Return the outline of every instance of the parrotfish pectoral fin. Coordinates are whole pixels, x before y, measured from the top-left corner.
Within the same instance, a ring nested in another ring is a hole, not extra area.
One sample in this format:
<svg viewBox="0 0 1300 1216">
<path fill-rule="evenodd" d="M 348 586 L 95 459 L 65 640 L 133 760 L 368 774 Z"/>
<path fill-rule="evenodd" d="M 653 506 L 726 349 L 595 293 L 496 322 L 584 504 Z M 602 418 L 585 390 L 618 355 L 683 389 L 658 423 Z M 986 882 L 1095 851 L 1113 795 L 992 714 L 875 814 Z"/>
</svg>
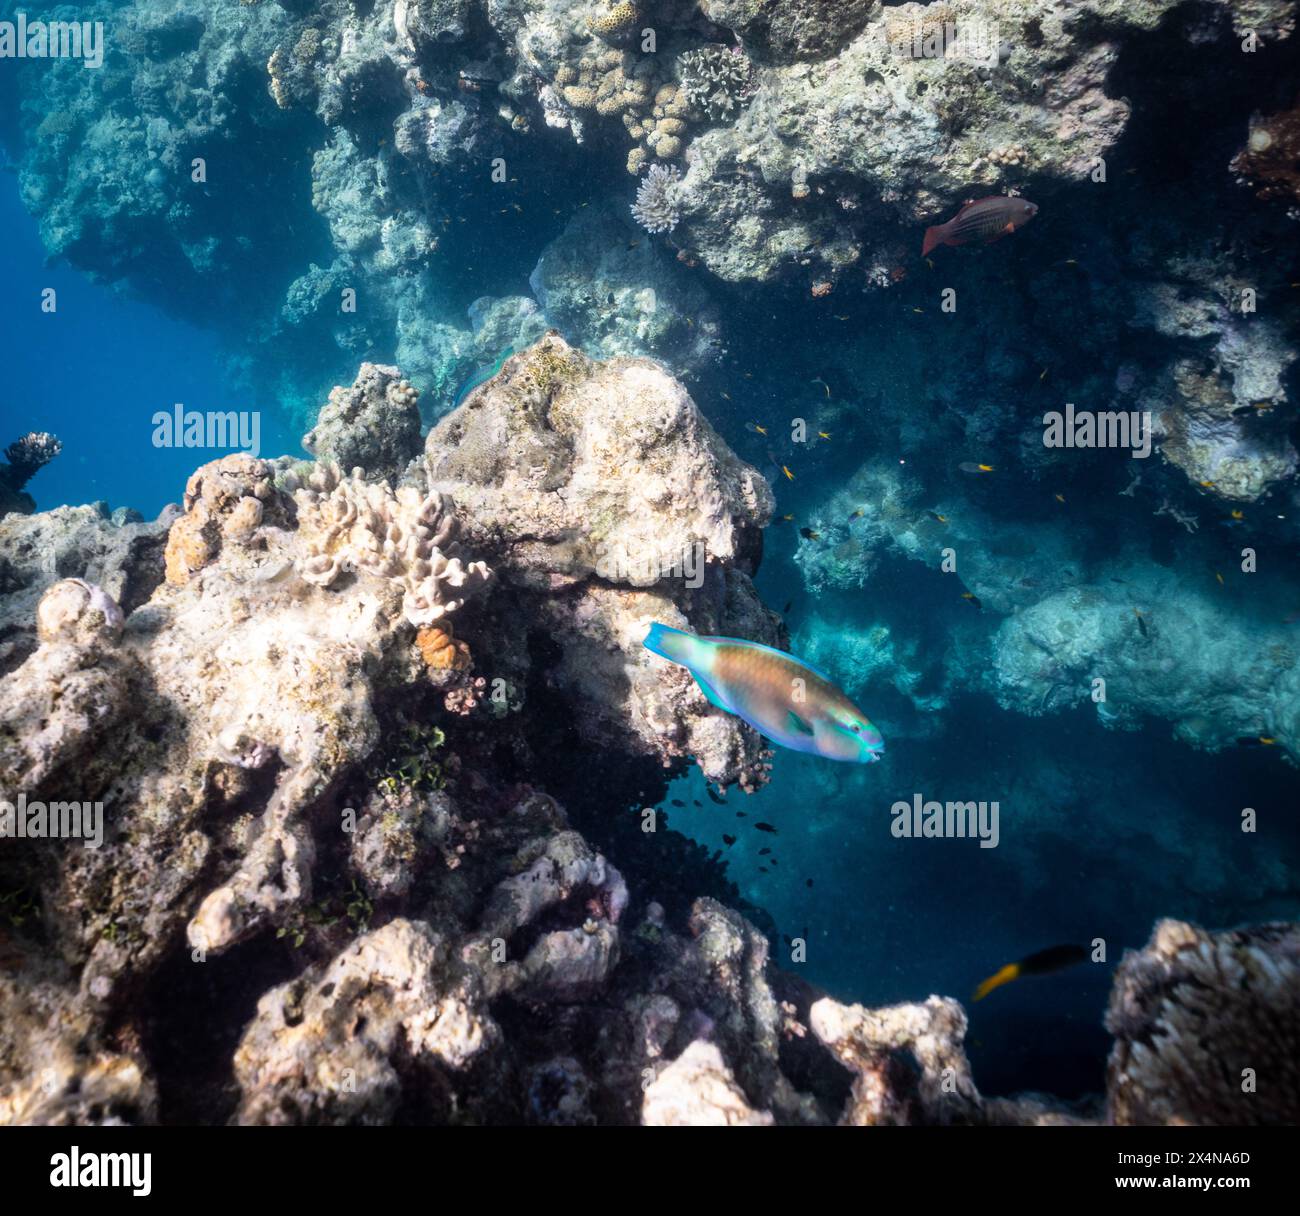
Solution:
<svg viewBox="0 0 1300 1216">
<path fill-rule="evenodd" d="M 797 733 L 803 734 L 811 736 L 815 734 L 814 727 L 792 710 L 788 714 L 788 721 L 791 729 Z"/>
<path fill-rule="evenodd" d="M 725 701 L 721 697 L 704 676 L 698 671 L 693 668 L 689 668 L 699 687 L 711 704 L 729 712 L 734 712 L 731 706 Z"/>
</svg>

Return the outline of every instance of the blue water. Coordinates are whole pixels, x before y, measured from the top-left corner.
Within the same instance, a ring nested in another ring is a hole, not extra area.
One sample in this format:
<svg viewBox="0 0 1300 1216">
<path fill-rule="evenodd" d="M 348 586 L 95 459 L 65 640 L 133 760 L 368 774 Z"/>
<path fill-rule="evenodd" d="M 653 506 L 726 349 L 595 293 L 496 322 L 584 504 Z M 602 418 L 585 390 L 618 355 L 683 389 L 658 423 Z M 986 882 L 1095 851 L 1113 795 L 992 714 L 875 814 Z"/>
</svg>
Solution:
<svg viewBox="0 0 1300 1216">
<path fill-rule="evenodd" d="M 272 401 L 258 398 L 227 375 L 225 353 L 216 335 L 165 315 L 155 306 L 93 282 L 65 265 L 48 266 L 35 221 L 21 204 L 14 175 L 0 174 L 0 229 L 7 235 L 0 243 L 0 330 L 4 340 L 5 383 L 0 392 L 0 446 L 30 430 L 53 431 L 63 443 L 63 454 L 35 474 L 26 489 L 41 510 L 65 503 L 107 502 L 109 508 L 130 507 L 153 519 L 166 504 L 180 502 L 188 476 L 197 466 L 234 448 L 155 447 L 155 412 L 172 412 L 177 402 L 194 411 L 259 411 L 262 455 L 304 454 Z M 46 288 L 56 292 L 56 312 L 47 314 L 40 308 Z"/>
</svg>

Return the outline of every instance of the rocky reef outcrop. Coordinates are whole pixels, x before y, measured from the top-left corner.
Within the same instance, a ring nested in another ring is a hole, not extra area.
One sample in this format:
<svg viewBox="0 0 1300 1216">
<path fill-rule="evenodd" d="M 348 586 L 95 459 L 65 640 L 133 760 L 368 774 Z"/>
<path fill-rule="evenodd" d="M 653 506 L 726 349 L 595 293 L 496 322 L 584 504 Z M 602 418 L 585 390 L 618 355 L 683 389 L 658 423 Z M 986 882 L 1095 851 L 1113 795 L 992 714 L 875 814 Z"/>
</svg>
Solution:
<svg viewBox="0 0 1300 1216">
<path fill-rule="evenodd" d="M 1123 1124 L 1243 1125 L 1294 1124 L 1297 1120 L 1296 1089 L 1288 1075 L 1295 1067 L 1296 1014 L 1300 1009 L 1300 934 L 1294 924 L 1271 924 L 1213 934 L 1182 921 L 1166 920 L 1157 924 L 1145 949 L 1126 953 L 1117 973 L 1105 1025 L 1116 1038 L 1108 1068 L 1108 1111 L 1111 1121 Z"/>
<path fill-rule="evenodd" d="M 646 824 L 644 770 L 694 761 L 720 785 L 764 780 L 762 745 L 682 677 L 648 667 L 639 642 L 650 619 L 780 641 L 779 625 L 752 590 L 760 530 L 773 509 L 767 483 L 724 444 L 679 383 L 647 359 L 595 362 L 552 334 L 513 357 L 428 434 L 423 451 L 394 475 L 398 451 L 366 444 L 374 408 L 413 408 L 396 370 L 366 366 L 321 409 L 320 444 L 365 460 L 347 475 L 337 465 L 227 456 L 194 472 L 180 508 L 152 524 L 111 524 L 91 507 L 7 518 L 0 536 L 8 569 L 24 572 L 4 601 L 16 645 L 0 688 L 0 795 L 33 825 L 33 806 L 56 808 L 54 826 L 99 823 L 97 834 L 41 831 L 0 839 L 5 920 L 0 972 L 0 1120 L 12 1123 L 127 1123 L 177 1120 L 292 1123 L 474 1122 L 699 1124 L 1071 1122 L 1099 1114 L 1042 1098 L 984 1099 L 969 1074 L 961 1006 L 942 998 L 876 1010 L 843 1005 L 773 965 L 768 937 L 745 915 L 706 895 L 660 902 L 663 871 L 593 844 L 538 778 L 611 750 L 632 775 L 586 795 Z M 1150 981 L 1154 961 L 1121 968 L 1112 1110 L 1132 1121 L 1183 1116 L 1137 1096 L 1151 1081 L 1142 1025 L 1174 1026 L 1162 999 L 1195 1021 L 1204 1003 Z M 1287 1001 L 1288 929 L 1217 938 L 1228 1015 L 1254 1027 Z M 37 545 L 60 556 L 57 570 L 34 570 L 25 556 Z M 1179 974 L 1202 964 L 1186 952 L 1157 964 Z M 1232 979 L 1238 966 L 1270 978 L 1268 990 Z M 176 994 L 205 1002 L 197 1028 Z"/>
</svg>

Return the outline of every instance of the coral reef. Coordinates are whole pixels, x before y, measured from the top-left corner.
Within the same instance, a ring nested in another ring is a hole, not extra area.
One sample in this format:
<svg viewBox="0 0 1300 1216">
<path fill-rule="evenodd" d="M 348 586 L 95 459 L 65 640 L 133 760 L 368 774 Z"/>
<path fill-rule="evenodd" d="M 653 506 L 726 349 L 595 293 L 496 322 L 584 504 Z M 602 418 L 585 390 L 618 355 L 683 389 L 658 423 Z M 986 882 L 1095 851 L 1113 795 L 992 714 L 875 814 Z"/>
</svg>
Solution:
<svg viewBox="0 0 1300 1216">
<path fill-rule="evenodd" d="M 612 205 L 584 210 L 543 253 L 529 282 L 551 325 L 587 354 L 604 359 L 620 355 L 647 356 L 662 361 L 679 377 L 692 375 L 717 362 L 721 346 L 721 320 L 710 298 L 677 260 L 640 235 Z"/>
<path fill-rule="evenodd" d="M 1300 101 L 1293 108 L 1268 115 L 1255 114 L 1251 121 L 1245 144 L 1230 162 L 1230 168 L 1261 200 L 1280 200 L 1288 204 L 1293 217 L 1300 216 L 1300 170 L 1296 167 L 1300 159 Z"/>
<path fill-rule="evenodd" d="M 1296 1016 L 1300 1006 L 1300 931 L 1295 924 L 1271 924 L 1213 934 L 1181 921 L 1165 920 L 1156 925 L 1145 949 L 1127 952 L 1117 972 L 1106 1019 L 1107 1029 L 1116 1037 L 1108 1068 L 1108 1118 L 1119 1124 L 1243 1125 L 1294 1124 L 1300 1116 L 1296 1095 Z"/>
<path fill-rule="evenodd" d="M 319 465 L 296 490 L 300 529 L 305 539 L 305 556 L 298 561 L 297 571 L 305 581 L 322 588 L 332 587 L 343 575 L 358 571 L 387 580 L 402 591 L 402 612 L 409 624 L 426 627 L 457 610 L 468 596 L 488 582 L 491 573 L 483 561 L 462 562 L 454 502 L 436 491 L 424 496 L 412 486 L 403 486 L 394 494 L 386 484 L 368 483 L 358 474 L 343 479 L 336 465 Z M 283 480 L 289 486 L 300 480 L 291 472 Z"/>
<path fill-rule="evenodd" d="M 771 963 L 768 937 L 747 917 L 704 895 L 668 915 L 652 878 L 627 879 L 616 856 L 592 844 L 551 796 L 517 777 L 516 755 L 540 772 L 556 727 L 630 762 L 673 766 L 690 756 L 713 781 L 753 785 L 766 777 L 761 744 L 675 673 L 650 668 L 639 642 L 650 619 L 780 641 L 779 625 L 753 592 L 757 534 L 773 510 L 768 485 L 724 445 L 677 381 L 648 359 L 594 362 L 553 334 L 517 354 L 437 426 L 394 485 L 377 470 L 344 478 L 335 466 L 229 455 L 193 473 L 182 506 L 154 524 L 112 524 L 91 507 L 7 518 L 0 526 L 6 570 L 25 572 L 4 606 L 30 638 L 0 685 L 0 794 L 97 800 L 108 811 L 100 848 L 53 839 L 2 842 L 0 881 L 25 897 L 10 918 L 0 984 L 0 1121 L 70 1124 L 170 1121 L 265 1123 L 473 1122 L 702 1124 L 1062 1123 L 1094 1120 L 1098 1111 L 1033 1096 L 985 1099 L 971 1080 L 961 1007 L 941 997 L 879 1009 L 842 1005 Z M 1117 1039 L 1110 1103 L 1115 1118 L 1164 1118 L 1152 1094 L 1191 1093 L 1152 1080 L 1186 1062 L 1144 1046 L 1155 1036 L 1186 1044 L 1210 1016 L 1253 1044 L 1294 997 L 1294 925 L 1213 936 L 1161 926 L 1156 950 L 1125 962 L 1110 1015 Z M 378 403 L 409 408 L 399 374 L 371 367 L 324 406 L 319 431 L 337 451 L 360 451 Z M 199 1043 L 178 993 L 201 987 L 218 1041 Z M 903 498 L 869 524 L 883 535 L 907 516 Z M 58 571 L 29 568 L 36 542 L 61 556 Z M 546 713 L 518 715 L 521 696 L 543 698 Z M 452 569 L 478 584 L 464 603 Z M 621 804 L 643 776 L 607 790 Z M 1265 1051 L 1258 1066 L 1272 1080 L 1280 1058 Z"/>
<path fill-rule="evenodd" d="M 30 432 L 12 443 L 5 450 L 6 463 L 0 466 L 0 516 L 13 512 L 29 514 L 35 509 L 35 502 L 23 489 L 33 476 L 61 452 L 62 444 L 54 435 L 44 432 Z"/>
<path fill-rule="evenodd" d="M 756 470 L 734 458 L 678 382 L 655 363 L 631 358 L 595 364 L 555 335 L 507 361 L 488 392 L 477 393 L 430 431 L 425 444 L 429 488 L 452 495 L 473 522 L 472 542 L 504 584 L 524 598 L 516 615 L 519 621 L 544 622 L 561 653 L 549 678 L 574 696 L 586 736 L 625 750 L 668 759 L 690 754 L 712 780 L 761 781 L 761 747 L 732 718 L 712 712 L 685 671 L 665 676 L 640 645 L 649 622 L 678 623 L 688 615 L 706 631 L 776 640 L 776 620 L 759 602 L 750 583 L 759 531 L 771 514 L 771 491 Z M 503 639 L 490 644 L 497 654 L 519 654 L 523 646 Z"/>
<path fill-rule="evenodd" d="M 746 56 L 738 49 L 710 45 L 682 54 L 678 60 L 682 91 L 690 105 L 715 122 L 724 122 L 734 117 L 746 98 L 751 84 L 753 68 Z"/>
<path fill-rule="evenodd" d="M 396 479 L 420 449 L 419 393 L 392 367 L 363 363 L 353 385 L 333 389 L 314 426 L 302 439 L 304 449 L 318 460 L 349 469 L 361 468 L 374 479 Z"/>
<path fill-rule="evenodd" d="M 652 165 L 638 188 L 636 200 L 632 207 L 632 214 L 639 224 L 652 234 L 660 234 L 672 231 L 680 221 L 680 171 L 673 167 Z"/>
</svg>

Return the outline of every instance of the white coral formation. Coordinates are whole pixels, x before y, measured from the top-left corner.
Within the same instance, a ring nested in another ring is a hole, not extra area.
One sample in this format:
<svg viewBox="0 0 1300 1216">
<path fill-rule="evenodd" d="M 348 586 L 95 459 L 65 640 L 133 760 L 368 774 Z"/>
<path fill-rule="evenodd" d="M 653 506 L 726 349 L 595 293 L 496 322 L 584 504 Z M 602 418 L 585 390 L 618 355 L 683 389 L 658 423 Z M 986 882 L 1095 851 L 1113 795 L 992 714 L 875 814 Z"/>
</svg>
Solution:
<svg viewBox="0 0 1300 1216">
<path fill-rule="evenodd" d="M 459 527 L 452 498 L 435 491 L 426 495 L 407 485 L 394 492 L 386 484 L 367 483 L 356 469 L 351 477 L 342 478 L 336 466 L 322 465 L 311 474 L 296 496 L 300 506 L 300 526 L 306 537 L 306 553 L 297 566 L 303 579 L 319 587 L 331 587 L 343 573 L 359 570 L 389 581 L 402 590 L 402 610 L 407 621 L 416 626 L 427 626 L 458 609 L 469 595 L 489 581 L 491 574 L 484 561 L 463 561 L 458 544 Z"/>
<path fill-rule="evenodd" d="M 646 1088 L 641 1115 L 642 1124 L 646 1126 L 768 1126 L 775 1122 L 770 1112 L 753 1110 L 716 1045 L 697 1039 Z"/>
<path fill-rule="evenodd" d="M 243 1096 L 235 1121 L 245 1124 L 392 1122 L 401 1095 L 400 1061 L 417 1067 L 463 1068 L 499 1036 L 494 1022 L 474 1001 L 473 987 L 459 984 L 452 976 L 447 945 L 427 925 L 399 918 L 361 937 L 328 964 L 311 970 L 308 983 L 293 981 L 265 992 L 234 1056 L 234 1074 Z"/>
<path fill-rule="evenodd" d="M 709 44 L 678 56 L 682 90 L 692 107 L 706 114 L 709 119 L 719 122 L 729 119 L 739 110 L 748 94 L 753 74 L 753 67 L 742 49 Z"/>
<path fill-rule="evenodd" d="M 638 188 L 636 200 L 631 209 L 633 216 L 642 227 L 652 234 L 662 234 L 672 231 L 681 220 L 681 174 L 676 166 L 652 165 Z"/>
<path fill-rule="evenodd" d="M 79 578 L 60 580 L 46 591 L 37 608 L 37 630 L 41 642 L 68 641 L 83 644 L 94 642 L 116 643 L 121 634 L 124 622 L 122 611 L 117 602 L 100 587 Z"/>
<path fill-rule="evenodd" d="M 758 601 L 747 576 L 758 530 L 772 515 L 772 491 L 761 475 L 729 451 L 683 387 L 661 366 L 643 358 L 594 363 L 556 336 L 550 336 L 508 361 L 491 385 L 433 427 L 426 441 L 429 487 L 454 495 L 484 536 L 474 540 L 503 582 L 539 594 L 534 611 L 563 647 L 550 679 L 573 694 L 586 731 L 610 745 L 670 761 L 690 754 L 712 780 L 759 782 L 761 745 L 730 716 L 711 709 L 687 673 L 655 661 L 641 644 L 650 621 L 775 642 L 774 623 Z"/>
</svg>

